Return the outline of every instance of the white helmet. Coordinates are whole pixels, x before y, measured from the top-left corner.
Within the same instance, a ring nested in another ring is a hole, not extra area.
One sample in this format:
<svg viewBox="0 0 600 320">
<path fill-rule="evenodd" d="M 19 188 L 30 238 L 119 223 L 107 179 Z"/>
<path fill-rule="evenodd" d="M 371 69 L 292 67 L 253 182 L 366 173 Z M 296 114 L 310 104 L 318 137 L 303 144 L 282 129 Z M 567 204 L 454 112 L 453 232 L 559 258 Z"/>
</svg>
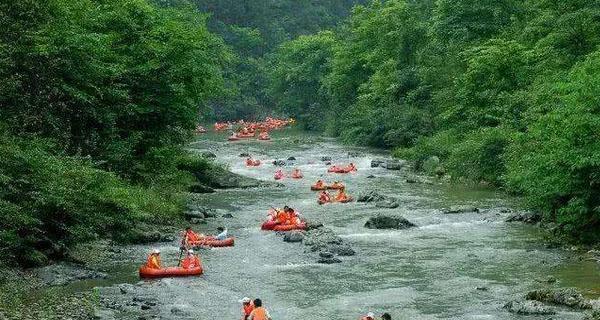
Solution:
<svg viewBox="0 0 600 320">
<path fill-rule="evenodd" d="M 156 248 L 152 250 L 152 253 L 155 254 L 160 254 L 160 250 Z"/>
<path fill-rule="evenodd" d="M 189 254 L 193 254 L 194 253 L 193 249 L 188 249 L 190 250 L 187 250 L 188 255 Z"/>
</svg>

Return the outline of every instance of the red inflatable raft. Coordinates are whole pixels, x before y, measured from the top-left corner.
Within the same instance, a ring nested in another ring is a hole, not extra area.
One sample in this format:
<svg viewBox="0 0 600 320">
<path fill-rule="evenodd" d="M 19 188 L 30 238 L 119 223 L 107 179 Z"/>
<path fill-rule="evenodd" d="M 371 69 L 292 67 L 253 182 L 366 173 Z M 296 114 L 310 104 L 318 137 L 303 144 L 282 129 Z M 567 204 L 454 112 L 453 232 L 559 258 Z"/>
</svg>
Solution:
<svg viewBox="0 0 600 320">
<path fill-rule="evenodd" d="M 203 273 L 203 269 L 201 266 L 196 268 L 186 269 L 179 267 L 170 267 L 159 269 L 155 269 L 149 268 L 145 266 L 141 266 L 139 270 L 139 276 L 142 278 L 154 278 L 175 277 L 198 276 Z"/>
<path fill-rule="evenodd" d="M 323 187 L 318 187 L 314 185 L 311 186 L 311 191 L 323 191 L 329 189 L 329 187 L 325 185 L 321 186 Z"/>
<path fill-rule="evenodd" d="M 209 238 L 197 241 L 189 242 L 189 246 L 190 245 L 194 247 L 198 246 L 219 247 L 227 247 L 234 246 L 235 241 L 233 237 L 230 237 L 223 240 L 218 240 L 213 238 Z"/>
<path fill-rule="evenodd" d="M 263 230 L 282 231 L 301 230 L 305 230 L 306 228 L 306 223 L 302 222 L 298 224 L 283 224 L 285 225 L 278 224 L 274 221 L 267 221 L 262 224 L 261 229 Z"/>
</svg>

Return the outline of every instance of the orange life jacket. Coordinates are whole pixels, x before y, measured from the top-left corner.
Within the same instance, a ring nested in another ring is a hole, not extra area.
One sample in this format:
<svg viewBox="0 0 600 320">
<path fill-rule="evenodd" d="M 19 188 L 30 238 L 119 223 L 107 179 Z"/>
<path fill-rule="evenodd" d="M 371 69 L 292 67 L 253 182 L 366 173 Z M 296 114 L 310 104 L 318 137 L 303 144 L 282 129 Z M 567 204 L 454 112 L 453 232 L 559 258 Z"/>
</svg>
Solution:
<svg viewBox="0 0 600 320">
<path fill-rule="evenodd" d="M 347 194 L 346 196 L 345 192 L 340 190 L 336 196 L 336 200 L 338 201 L 342 201 L 347 199 Z"/>
<path fill-rule="evenodd" d="M 245 304 L 242 306 L 242 310 L 244 317 L 244 319 L 247 319 L 250 314 L 251 314 L 254 309 L 254 307 L 252 303 L 247 303 L 249 304 Z"/>
<path fill-rule="evenodd" d="M 185 257 L 182 263 L 182 267 L 185 269 L 187 269 L 196 268 L 200 266 L 200 261 L 198 257 L 196 256 L 189 256 L 189 255 Z"/>
<path fill-rule="evenodd" d="M 329 194 L 325 193 L 321 193 L 319 196 L 319 200 L 322 202 L 330 202 L 331 199 L 330 198 Z"/>
<path fill-rule="evenodd" d="M 322 188 L 324 184 L 323 181 L 320 180 L 316 182 L 315 185 L 316 188 Z"/>
<path fill-rule="evenodd" d="M 199 235 L 191 230 L 187 232 L 186 233 L 187 242 L 193 242 L 201 240 Z"/>
<path fill-rule="evenodd" d="M 148 256 L 146 265 L 148 268 L 157 269 L 161 269 L 161 264 L 160 257 L 156 255 L 152 254 Z"/>
<path fill-rule="evenodd" d="M 285 224 L 288 219 L 289 219 L 289 215 L 285 212 L 283 211 L 279 211 L 276 218 L 278 223 L 281 224 Z"/>
<path fill-rule="evenodd" d="M 253 310 L 251 314 L 253 320 L 268 320 L 267 318 L 266 309 L 263 307 L 258 307 Z"/>
</svg>

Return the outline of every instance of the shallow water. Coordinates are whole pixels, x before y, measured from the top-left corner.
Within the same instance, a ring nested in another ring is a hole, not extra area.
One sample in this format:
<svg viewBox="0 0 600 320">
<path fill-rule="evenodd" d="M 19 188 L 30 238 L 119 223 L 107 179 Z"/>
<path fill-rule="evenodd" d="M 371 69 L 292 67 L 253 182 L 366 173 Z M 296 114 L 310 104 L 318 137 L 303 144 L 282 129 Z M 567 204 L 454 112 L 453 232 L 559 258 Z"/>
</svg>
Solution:
<svg viewBox="0 0 600 320">
<path fill-rule="evenodd" d="M 193 150 L 209 150 L 217 154 L 217 160 L 237 173 L 264 180 L 272 180 L 275 169 L 270 163 L 274 158 L 285 159 L 293 155 L 306 178 L 298 181 L 284 180 L 285 187 L 226 191 L 193 197 L 201 205 L 234 214 L 234 219 L 218 218 L 197 228 L 206 233 L 213 233 L 217 226 L 225 225 L 236 238 L 236 247 L 200 251 L 206 274 L 196 278 L 152 280 L 139 283 L 141 291 L 160 300 L 156 311 L 162 319 L 238 319 L 240 315 L 238 300 L 245 296 L 262 298 L 274 319 L 299 319 L 308 316 L 314 319 L 354 319 L 367 312 L 390 312 L 395 319 L 523 319 L 502 309 L 503 304 L 512 299 L 520 298 L 529 290 L 552 286 L 571 286 L 579 288 L 590 297 L 600 296 L 600 275 L 598 263 L 580 260 L 578 254 L 558 249 L 545 249 L 542 236 L 537 228 L 520 224 L 506 224 L 500 208 L 514 206 L 514 200 L 492 190 L 474 189 L 438 183 L 407 184 L 406 173 L 370 167 L 370 159 L 388 156 L 380 151 L 342 146 L 332 140 L 300 133 L 275 132 L 273 142 L 249 142 L 225 143 L 225 135 L 207 134 L 189 147 Z M 356 256 L 342 258 L 342 264 L 319 265 L 313 253 L 305 253 L 304 245 L 284 243 L 279 235 L 258 230 L 269 206 L 281 207 L 286 204 L 296 208 L 307 218 L 320 220 L 351 244 L 357 252 Z M 338 179 L 347 184 L 349 194 L 356 195 L 360 190 L 375 189 L 399 199 L 402 206 L 396 209 L 379 209 L 363 203 L 316 205 L 316 194 L 308 188 L 318 177 L 330 181 Z M 114 262 L 112 283 L 137 282 L 137 268 L 144 260 L 149 247 L 134 246 L 127 248 L 134 258 Z M 379 212 L 398 213 L 417 224 L 418 228 L 396 231 L 370 230 L 363 227 L 366 219 Z M 335 163 L 356 162 L 359 172 L 349 175 L 328 174 L 320 156 L 332 156 Z M 440 210 L 455 204 L 471 204 L 483 209 L 481 213 L 444 215 Z M 161 245 L 163 260 L 174 262 L 178 253 L 177 243 Z M 248 152 L 264 162 L 259 168 L 245 168 L 240 152 Z M 560 309 L 557 319 L 580 319 L 582 314 Z M 556 277 L 557 284 L 543 283 L 550 275 Z M 172 314 L 173 307 L 185 310 L 183 315 Z M 547 319 L 549 316 L 530 316 L 526 319 Z M 347 152 L 359 152 L 358 156 L 349 157 Z M 486 286 L 487 291 L 477 289 Z"/>
</svg>

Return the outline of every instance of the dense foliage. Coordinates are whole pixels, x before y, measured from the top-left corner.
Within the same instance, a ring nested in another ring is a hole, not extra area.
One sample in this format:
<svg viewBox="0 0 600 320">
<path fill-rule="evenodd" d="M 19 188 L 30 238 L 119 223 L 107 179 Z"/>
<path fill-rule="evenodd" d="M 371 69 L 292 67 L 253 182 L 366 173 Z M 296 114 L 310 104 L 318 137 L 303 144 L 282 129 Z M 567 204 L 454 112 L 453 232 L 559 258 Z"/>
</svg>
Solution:
<svg viewBox="0 0 600 320">
<path fill-rule="evenodd" d="M 269 81 L 268 76 L 272 68 L 272 63 L 266 58 L 283 42 L 304 35 L 315 33 L 323 29 L 332 27 L 348 15 L 353 5 L 366 2 L 363 0 L 339 0 L 317 1 L 295 0 L 259 1 L 215 0 L 191 0 L 201 11 L 210 13 L 209 26 L 211 30 L 222 36 L 226 43 L 232 47 L 236 57 L 226 72 L 226 82 L 227 94 L 210 101 L 213 113 L 204 118 L 216 118 L 222 120 L 227 120 L 260 118 L 273 112 L 273 98 L 266 89 Z M 153 0 L 164 5 L 180 2 L 184 0 Z"/>
<path fill-rule="evenodd" d="M 559 222 L 559 230 L 587 241 L 598 241 L 600 224 L 598 142 L 598 58 L 600 54 L 600 1 L 437 0 L 421 1 L 395 0 L 374 0 L 369 5 L 356 7 L 351 16 L 341 28 L 295 39 L 281 45 L 271 60 L 274 65 L 269 72 L 270 91 L 280 109 L 309 123 L 308 128 L 323 128 L 349 142 L 396 149 L 396 155 L 416 160 L 417 167 L 449 174 L 454 178 L 485 182 L 524 195 L 531 205 L 545 213 L 547 220 Z"/>
<path fill-rule="evenodd" d="M 191 7 L 158 8 L 144 0 L 24 0 L 0 2 L 0 92 L 0 247 L 5 258 L 26 265 L 35 265 L 63 255 L 70 244 L 99 237 L 126 238 L 136 221 L 155 220 L 178 214 L 182 206 L 181 197 L 177 195 L 193 178 L 176 167 L 187 161 L 181 147 L 186 142 L 197 122 L 200 110 L 205 110 L 208 99 L 224 91 L 223 69 L 232 56 L 221 40 L 207 30 L 205 18 Z"/>
</svg>

